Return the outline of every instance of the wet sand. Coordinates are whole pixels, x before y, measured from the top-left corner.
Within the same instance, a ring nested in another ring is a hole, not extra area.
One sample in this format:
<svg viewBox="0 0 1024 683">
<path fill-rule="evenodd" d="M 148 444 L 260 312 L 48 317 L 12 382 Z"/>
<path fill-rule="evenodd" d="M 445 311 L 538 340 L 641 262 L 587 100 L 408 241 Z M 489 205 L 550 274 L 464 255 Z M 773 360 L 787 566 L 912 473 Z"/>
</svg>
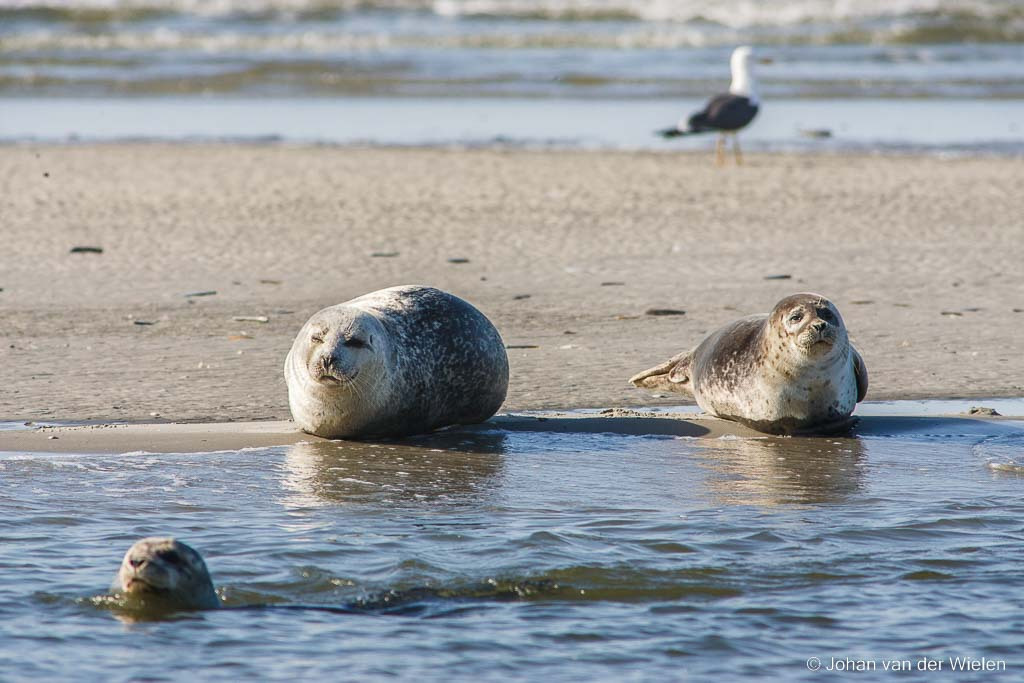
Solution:
<svg viewBox="0 0 1024 683">
<path fill-rule="evenodd" d="M 324 439 L 300 432 L 291 421 L 221 423 L 105 424 L 63 426 L 37 426 L 27 429 L 0 431 L 0 452 L 101 453 L 184 453 L 225 451 L 293 445 L 300 443 L 331 443 Z M 487 445 L 486 434 L 524 432 L 553 435 L 560 434 L 681 437 L 715 439 L 723 437 L 770 437 L 733 422 L 708 416 L 685 413 L 636 411 L 617 409 L 598 414 L 550 412 L 542 415 L 500 414 L 482 425 L 456 427 L 421 436 L 389 441 L 372 440 L 367 442 L 464 452 L 471 452 Z M 1024 424 L 1018 419 L 933 415 L 870 415 L 858 419 L 852 429 L 834 437 L 869 436 L 987 437 L 1003 434 L 1020 434 Z"/>
<path fill-rule="evenodd" d="M 1018 159 L 873 156 L 753 155 L 743 168 L 715 169 L 708 155 L 577 151 L 372 149 L 249 145 L 122 145 L 0 146 L 0 218 L 4 245 L 0 266 L 0 420 L 184 421 L 203 422 L 286 420 L 288 411 L 281 365 L 295 332 L 313 311 L 374 289 L 404 283 L 432 284 L 469 299 L 494 321 L 511 347 L 512 380 L 506 410 L 684 404 L 680 396 L 657 397 L 626 385 L 628 376 L 695 344 L 713 328 L 742 315 L 766 311 L 781 297 L 796 291 L 815 290 L 835 300 L 870 371 L 869 399 L 1024 395 L 1024 359 L 1018 351 L 1024 323 L 1024 196 L 1024 168 Z M 682 309 L 684 315 L 648 316 L 648 309 Z M 70 253 L 75 246 L 102 247 L 102 253 Z M 233 320 L 237 316 L 266 316 L 267 322 Z"/>
</svg>

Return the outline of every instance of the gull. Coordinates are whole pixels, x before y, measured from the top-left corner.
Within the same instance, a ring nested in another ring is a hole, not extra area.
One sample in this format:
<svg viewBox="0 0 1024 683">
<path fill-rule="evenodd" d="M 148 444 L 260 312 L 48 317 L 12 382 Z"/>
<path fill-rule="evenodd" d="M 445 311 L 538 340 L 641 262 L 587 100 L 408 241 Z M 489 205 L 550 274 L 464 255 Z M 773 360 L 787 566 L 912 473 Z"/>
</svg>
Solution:
<svg viewBox="0 0 1024 683">
<path fill-rule="evenodd" d="M 661 136 L 668 138 L 718 131 L 719 135 L 716 145 L 716 162 L 719 166 L 725 162 L 725 135 L 732 135 L 734 153 L 737 165 L 743 163 L 737 136 L 737 132 L 749 124 L 759 111 L 759 100 L 752 70 L 753 49 L 749 46 L 740 46 L 733 51 L 730 62 L 732 81 L 728 92 L 712 97 L 703 109 L 680 121 L 676 126 L 658 131 Z"/>
</svg>

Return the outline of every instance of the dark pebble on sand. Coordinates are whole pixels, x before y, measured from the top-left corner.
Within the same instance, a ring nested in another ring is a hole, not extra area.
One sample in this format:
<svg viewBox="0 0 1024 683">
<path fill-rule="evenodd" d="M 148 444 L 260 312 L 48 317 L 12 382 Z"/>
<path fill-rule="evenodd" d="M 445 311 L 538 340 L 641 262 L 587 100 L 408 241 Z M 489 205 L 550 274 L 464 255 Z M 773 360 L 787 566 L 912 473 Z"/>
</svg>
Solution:
<svg viewBox="0 0 1024 683">
<path fill-rule="evenodd" d="M 855 300 L 850 302 L 851 304 L 856 305 L 867 305 L 872 304 L 875 302 L 872 300 Z"/>
<path fill-rule="evenodd" d="M 50 177 L 50 174 L 48 172 L 44 172 L 43 175 L 43 177 L 48 178 Z"/>
<path fill-rule="evenodd" d="M 763 276 L 763 280 L 788 280 L 793 277 L 789 274 L 777 274 L 773 275 Z"/>
<path fill-rule="evenodd" d="M 654 316 L 666 316 L 685 315 L 685 311 L 679 309 L 657 308 L 654 308 L 645 310 L 645 315 Z"/>
<path fill-rule="evenodd" d="M 513 300 L 523 300 L 531 298 L 531 294 L 520 294 L 522 295 L 517 295 L 513 297 Z"/>
<path fill-rule="evenodd" d="M 369 255 L 373 258 L 391 258 L 399 256 L 400 252 L 394 251 L 396 252 L 374 252 Z"/>
<path fill-rule="evenodd" d="M 540 347 L 537 345 L 533 345 L 526 344 L 522 345 L 506 345 L 505 348 L 508 349 L 535 349 Z"/>
<path fill-rule="evenodd" d="M 458 264 L 463 264 L 468 263 L 471 261 L 467 258 L 456 257 L 458 258 L 451 258 L 447 259 L 447 263 Z"/>
<path fill-rule="evenodd" d="M 958 311 L 941 311 L 941 315 L 949 317 L 963 317 L 962 313 Z"/>
<path fill-rule="evenodd" d="M 626 282 L 612 281 L 608 281 L 606 282 L 602 282 L 601 281 L 600 286 L 624 286 Z"/>
<path fill-rule="evenodd" d="M 1024 312 L 1024 309 L 1018 308 L 1014 308 L 1011 310 L 1015 313 L 1019 313 Z M 0 288 L 0 291 L 2 291 L 2 288 Z"/>
<path fill-rule="evenodd" d="M 75 246 L 70 249 L 70 253 L 94 253 L 99 254 L 103 253 L 103 248 L 94 246 Z"/>
<path fill-rule="evenodd" d="M 153 321 L 139 320 L 134 320 L 132 324 L 142 326 L 147 326 L 157 324 Z"/>
<path fill-rule="evenodd" d="M 257 281 L 261 284 L 272 285 L 278 285 L 282 284 L 282 280 L 270 279 L 261 279 Z"/>
<path fill-rule="evenodd" d="M 562 332 L 565 335 L 574 335 L 577 333 L 571 330 L 566 330 Z"/>
<path fill-rule="evenodd" d="M 218 294 L 216 290 L 207 290 L 205 291 L 199 291 L 187 293 L 182 296 L 189 298 L 211 296 Z"/>
</svg>

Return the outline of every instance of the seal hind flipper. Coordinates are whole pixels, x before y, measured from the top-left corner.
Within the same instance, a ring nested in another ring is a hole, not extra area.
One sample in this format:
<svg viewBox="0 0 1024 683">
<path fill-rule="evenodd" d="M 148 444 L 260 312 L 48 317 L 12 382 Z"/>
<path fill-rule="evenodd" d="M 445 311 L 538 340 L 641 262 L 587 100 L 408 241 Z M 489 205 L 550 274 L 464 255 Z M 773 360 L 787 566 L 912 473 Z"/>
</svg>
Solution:
<svg viewBox="0 0 1024 683">
<path fill-rule="evenodd" d="M 688 351 L 677 355 L 665 362 L 642 372 L 630 378 L 630 383 L 639 388 L 656 389 L 671 391 L 681 393 L 692 393 L 690 386 L 690 369 L 693 353 Z"/>
<path fill-rule="evenodd" d="M 868 388 L 868 376 L 866 366 L 860 354 L 851 345 L 851 352 L 853 360 L 857 387 L 857 402 L 863 401 L 866 395 Z"/>
</svg>

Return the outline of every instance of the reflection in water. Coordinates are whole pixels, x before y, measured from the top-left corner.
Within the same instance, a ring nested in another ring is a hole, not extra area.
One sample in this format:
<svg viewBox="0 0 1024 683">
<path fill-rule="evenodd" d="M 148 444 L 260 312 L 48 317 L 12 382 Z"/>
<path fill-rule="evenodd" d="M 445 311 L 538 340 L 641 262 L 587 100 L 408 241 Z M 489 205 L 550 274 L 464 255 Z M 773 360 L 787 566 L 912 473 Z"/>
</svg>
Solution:
<svg viewBox="0 0 1024 683">
<path fill-rule="evenodd" d="M 726 503 L 770 506 L 791 503 L 809 504 L 842 502 L 863 487 L 864 447 L 860 440 L 851 438 L 803 438 L 795 437 L 727 438 L 700 440 L 695 455 L 710 472 L 706 484 L 714 498 Z"/>
<path fill-rule="evenodd" d="M 373 443 L 346 441 L 321 441 L 300 443 L 289 447 L 285 457 L 285 485 L 293 494 L 287 501 L 290 505 L 311 506 L 340 503 L 390 503 L 406 501 L 457 501 L 462 498 L 476 498 L 494 486 L 502 469 L 506 435 L 497 431 L 467 435 L 451 432 L 441 432 L 418 438 L 388 443 Z"/>
</svg>

